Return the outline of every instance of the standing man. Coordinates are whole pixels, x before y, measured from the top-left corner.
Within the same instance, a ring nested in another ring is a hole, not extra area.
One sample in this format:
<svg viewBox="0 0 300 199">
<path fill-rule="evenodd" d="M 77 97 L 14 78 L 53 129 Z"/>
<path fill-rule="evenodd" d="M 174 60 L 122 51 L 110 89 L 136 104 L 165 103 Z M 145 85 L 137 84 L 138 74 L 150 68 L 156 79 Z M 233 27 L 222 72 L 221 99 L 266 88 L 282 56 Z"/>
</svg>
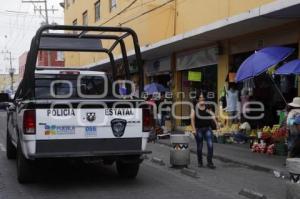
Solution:
<svg viewBox="0 0 300 199">
<path fill-rule="evenodd" d="M 196 105 L 195 106 L 194 110 L 191 111 L 191 123 L 193 130 L 193 134 L 194 134 L 197 145 L 197 147 L 198 167 L 203 167 L 202 153 L 203 143 L 203 139 L 205 139 L 207 143 L 208 152 L 207 157 L 207 167 L 211 169 L 215 169 L 216 168 L 212 161 L 213 157 L 213 134 L 212 130 L 215 125 L 218 129 L 218 125 L 215 117 L 212 111 L 208 110 L 207 105 L 205 101 L 205 99 L 203 95 L 201 95 L 197 97 L 198 101 Z"/>
</svg>

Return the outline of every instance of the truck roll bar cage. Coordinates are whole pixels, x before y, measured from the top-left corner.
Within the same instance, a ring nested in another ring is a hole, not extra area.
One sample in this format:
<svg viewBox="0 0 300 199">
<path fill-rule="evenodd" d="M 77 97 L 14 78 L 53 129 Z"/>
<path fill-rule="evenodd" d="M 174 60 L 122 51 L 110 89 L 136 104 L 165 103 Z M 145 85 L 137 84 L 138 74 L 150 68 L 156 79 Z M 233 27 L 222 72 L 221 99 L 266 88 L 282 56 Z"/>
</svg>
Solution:
<svg viewBox="0 0 300 199">
<path fill-rule="evenodd" d="M 144 73 L 142 65 L 142 60 L 138 38 L 136 32 L 130 28 L 122 27 L 113 27 L 91 26 L 81 26 L 59 25 L 46 25 L 39 28 L 32 40 L 29 52 L 27 57 L 22 85 L 22 91 L 27 90 L 31 93 L 34 89 L 34 83 L 33 81 L 36 68 L 37 59 L 39 50 L 54 51 L 63 51 L 86 52 L 98 52 L 105 53 L 108 55 L 112 69 L 112 74 L 113 80 L 116 80 L 116 65 L 113 50 L 119 45 L 120 45 L 122 57 L 123 60 L 126 78 L 128 80 L 130 79 L 130 75 L 128 57 L 125 44 L 124 39 L 131 36 L 134 48 L 136 62 L 139 72 L 139 90 L 141 94 L 144 87 L 143 79 L 144 77 Z M 105 40 L 114 40 L 113 44 L 108 48 L 103 48 L 102 43 Z M 62 33 L 50 33 L 50 31 L 72 31 L 73 33 L 68 32 Z M 28 92 L 22 92 L 23 96 L 18 97 L 23 97 L 28 95 Z M 92 31 L 93 32 L 99 32 L 99 34 L 86 34 Z M 120 35 L 115 35 L 118 33 L 124 33 Z M 81 31 L 78 35 L 77 31 Z"/>
</svg>

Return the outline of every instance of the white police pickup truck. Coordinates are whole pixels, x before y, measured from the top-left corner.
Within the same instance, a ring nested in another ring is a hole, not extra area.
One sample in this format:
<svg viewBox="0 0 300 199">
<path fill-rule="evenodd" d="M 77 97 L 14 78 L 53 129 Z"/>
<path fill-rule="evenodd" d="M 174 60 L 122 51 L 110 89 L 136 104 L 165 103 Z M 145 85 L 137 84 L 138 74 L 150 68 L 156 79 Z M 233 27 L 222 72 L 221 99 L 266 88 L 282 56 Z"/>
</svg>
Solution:
<svg viewBox="0 0 300 199">
<path fill-rule="evenodd" d="M 146 150 L 146 144 L 151 121 L 149 112 L 143 100 L 133 97 L 125 97 L 117 92 L 117 84 L 113 83 L 113 79 L 106 73 L 91 69 L 57 68 L 47 68 L 29 67 L 37 60 L 33 60 L 27 59 L 24 77 L 17 91 L 13 102 L 8 109 L 7 148 L 7 157 L 11 159 L 17 157 L 17 175 L 20 183 L 26 183 L 34 180 L 36 166 L 35 161 L 39 159 L 66 158 L 97 158 L 108 164 L 116 163 L 117 170 L 120 176 L 128 178 L 136 178 L 143 154 L 150 152 Z M 34 56 L 35 49 L 44 49 L 48 44 L 47 51 L 52 49 L 47 42 L 41 40 L 44 34 L 38 34 L 35 38 L 40 38 L 40 42 L 33 42 L 29 56 Z M 40 28 L 44 31 L 49 29 L 78 30 L 87 31 L 85 27 L 59 26 L 47 26 Z M 98 27 L 89 27 L 89 30 L 103 30 Z M 60 36 L 51 37 L 48 33 L 46 38 L 56 38 Z M 61 33 L 61 38 L 69 37 Z M 75 34 L 71 39 L 77 38 Z M 104 38 L 104 34 L 98 36 Z M 60 46 L 59 49 L 67 49 Z"/>
</svg>

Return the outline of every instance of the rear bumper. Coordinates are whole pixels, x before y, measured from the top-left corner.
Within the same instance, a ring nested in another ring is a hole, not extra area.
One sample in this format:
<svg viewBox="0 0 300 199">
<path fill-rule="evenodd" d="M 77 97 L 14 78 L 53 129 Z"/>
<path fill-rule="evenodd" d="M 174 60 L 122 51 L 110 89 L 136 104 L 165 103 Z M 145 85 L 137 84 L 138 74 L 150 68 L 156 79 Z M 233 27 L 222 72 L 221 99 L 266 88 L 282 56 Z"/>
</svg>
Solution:
<svg viewBox="0 0 300 199">
<path fill-rule="evenodd" d="M 47 153 L 37 154 L 33 154 L 29 155 L 30 160 L 31 159 L 50 158 L 72 158 L 91 157 L 112 157 L 117 159 L 122 157 L 133 156 L 139 156 L 145 154 L 149 154 L 153 152 L 149 151 L 104 151 L 106 152 L 100 151 L 94 151 L 92 152 L 62 152 L 50 153 L 52 152 Z"/>
<path fill-rule="evenodd" d="M 115 157 L 124 156 L 130 156 L 146 154 L 152 152 L 142 150 L 142 138 L 115 138 L 111 139 L 87 139 L 53 140 L 36 140 L 35 154 L 28 154 L 28 157 L 32 159 L 39 158 L 47 158 L 70 157 L 100 157 L 111 156 Z"/>
</svg>

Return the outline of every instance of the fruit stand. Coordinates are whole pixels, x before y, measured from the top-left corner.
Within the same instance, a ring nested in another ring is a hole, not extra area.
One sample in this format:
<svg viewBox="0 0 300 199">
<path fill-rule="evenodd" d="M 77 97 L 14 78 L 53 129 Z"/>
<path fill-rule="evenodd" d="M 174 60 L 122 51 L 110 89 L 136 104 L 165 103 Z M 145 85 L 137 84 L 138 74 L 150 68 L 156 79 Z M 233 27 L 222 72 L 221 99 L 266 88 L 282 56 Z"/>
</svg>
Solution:
<svg viewBox="0 0 300 199">
<path fill-rule="evenodd" d="M 286 145 L 287 140 L 288 132 L 286 128 L 285 127 L 281 127 L 281 129 L 279 125 L 273 125 L 272 129 L 271 127 L 265 126 L 262 130 L 258 130 L 255 136 L 255 131 L 254 133 L 253 131 L 251 137 L 254 138 L 251 147 L 252 152 L 263 153 L 269 154 L 270 155 L 274 155 L 272 154 L 283 156 L 287 155 L 287 143 Z"/>
</svg>

